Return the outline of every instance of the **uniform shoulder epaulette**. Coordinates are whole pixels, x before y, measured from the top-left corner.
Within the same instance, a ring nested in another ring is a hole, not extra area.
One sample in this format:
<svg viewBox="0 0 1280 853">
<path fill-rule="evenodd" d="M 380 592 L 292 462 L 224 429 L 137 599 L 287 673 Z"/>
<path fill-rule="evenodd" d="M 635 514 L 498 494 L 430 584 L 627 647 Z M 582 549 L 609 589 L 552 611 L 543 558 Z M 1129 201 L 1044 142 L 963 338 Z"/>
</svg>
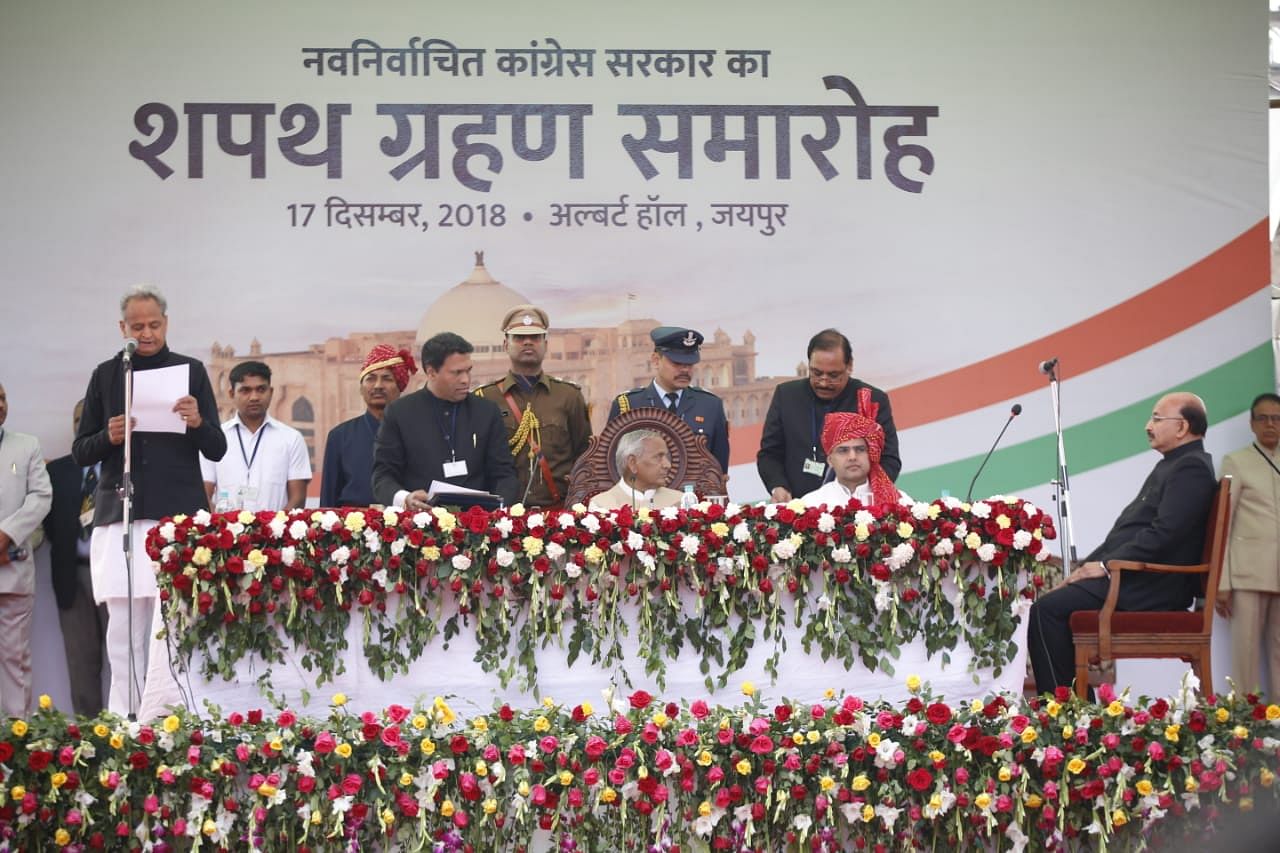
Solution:
<svg viewBox="0 0 1280 853">
<path fill-rule="evenodd" d="M 477 387 L 473 393 L 477 396 L 483 397 L 483 390 L 489 387 L 498 385 L 501 380 L 496 380 Z"/>
<path fill-rule="evenodd" d="M 716 395 L 712 392 L 708 390 L 698 386 L 691 385 L 687 387 L 687 390 L 715 397 Z"/>
<path fill-rule="evenodd" d="M 559 377 L 549 375 L 548 377 L 551 381 L 569 385 L 580 390 L 581 390 L 581 385 L 571 380 Z"/>
</svg>

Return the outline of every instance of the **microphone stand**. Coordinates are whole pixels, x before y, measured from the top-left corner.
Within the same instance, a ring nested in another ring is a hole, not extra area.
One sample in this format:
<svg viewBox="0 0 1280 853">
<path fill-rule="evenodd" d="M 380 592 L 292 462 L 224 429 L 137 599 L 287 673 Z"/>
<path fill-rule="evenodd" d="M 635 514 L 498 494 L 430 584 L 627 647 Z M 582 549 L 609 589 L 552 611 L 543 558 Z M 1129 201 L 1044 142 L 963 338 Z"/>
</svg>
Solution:
<svg viewBox="0 0 1280 853">
<path fill-rule="evenodd" d="M 1058 506 L 1059 526 L 1061 537 L 1061 556 L 1064 572 L 1069 573 L 1076 562 L 1077 556 L 1072 518 L 1069 511 L 1070 495 L 1069 480 L 1060 410 L 1060 389 L 1055 365 L 1049 365 L 1046 372 L 1049 378 L 1057 447 L 1057 478 L 1051 482 L 1055 489 L 1055 500 Z"/>
<path fill-rule="evenodd" d="M 127 661 L 128 717 L 129 721 L 136 721 L 139 698 L 136 688 L 137 678 L 134 637 L 134 587 L 132 535 L 133 510 L 132 456 L 131 447 L 132 429 L 131 416 L 133 385 L 132 355 L 126 346 L 123 359 L 124 397 L 124 463 L 122 485 L 123 545 L 126 576 L 127 601 L 128 653 Z"/>
</svg>

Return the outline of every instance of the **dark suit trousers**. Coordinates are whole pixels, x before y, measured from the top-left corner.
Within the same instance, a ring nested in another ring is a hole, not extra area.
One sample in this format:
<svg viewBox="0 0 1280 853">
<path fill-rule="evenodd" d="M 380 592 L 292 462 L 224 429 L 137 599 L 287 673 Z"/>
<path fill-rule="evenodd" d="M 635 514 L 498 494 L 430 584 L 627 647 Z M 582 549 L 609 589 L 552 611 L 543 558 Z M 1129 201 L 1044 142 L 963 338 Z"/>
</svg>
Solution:
<svg viewBox="0 0 1280 853">
<path fill-rule="evenodd" d="M 1092 578 L 1062 587 L 1041 596 L 1033 605 L 1029 614 L 1028 643 L 1038 693 L 1052 692 L 1058 686 L 1071 687 L 1075 677 L 1074 645 L 1069 623 L 1072 612 L 1083 610 L 1100 610 L 1105 601 L 1110 582 L 1108 578 Z M 1124 611 L 1185 609 L 1191 602 L 1191 594 L 1182 576 L 1149 574 L 1141 577 L 1126 576 L 1122 581 L 1116 609 Z"/>
<path fill-rule="evenodd" d="M 75 598 L 70 608 L 58 611 L 69 677 L 73 707 L 76 715 L 97 716 L 103 709 L 103 683 L 104 655 L 107 621 L 106 606 L 95 604 L 89 563 L 83 562 L 77 566 L 77 579 Z"/>
</svg>

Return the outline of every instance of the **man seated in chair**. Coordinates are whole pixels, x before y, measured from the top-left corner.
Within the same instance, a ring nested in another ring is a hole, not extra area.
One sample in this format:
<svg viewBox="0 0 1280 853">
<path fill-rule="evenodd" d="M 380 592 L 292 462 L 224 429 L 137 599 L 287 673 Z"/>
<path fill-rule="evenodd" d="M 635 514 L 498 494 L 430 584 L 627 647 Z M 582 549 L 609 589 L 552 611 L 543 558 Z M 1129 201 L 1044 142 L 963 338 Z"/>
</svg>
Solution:
<svg viewBox="0 0 1280 853">
<path fill-rule="evenodd" d="M 1175 565 L 1194 565 L 1201 562 L 1206 523 L 1217 484 L 1212 459 L 1204 449 L 1203 437 L 1207 429 L 1207 413 L 1203 401 L 1193 393 L 1179 392 L 1161 397 L 1145 427 L 1149 444 L 1162 455 L 1133 500 L 1120 514 L 1103 543 L 1055 589 L 1040 597 L 1030 610 L 1028 632 L 1029 653 L 1033 664 L 1037 691 L 1043 694 L 1072 683 L 1075 670 L 1073 637 L 1068 623 L 1073 612 L 1102 609 L 1110 583 L 1107 560 L 1126 560 Z M 1117 611 L 1185 610 L 1199 592 L 1199 576 L 1152 572 L 1132 572 L 1121 577 Z"/>
<path fill-rule="evenodd" d="M 681 493 L 665 486 L 672 464 L 668 448 L 661 434 L 653 430 L 636 429 L 625 433 L 619 438 L 615 452 L 615 462 L 621 477 L 620 481 L 610 489 L 595 496 L 590 502 L 592 507 L 605 510 L 618 509 L 624 506 L 661 508 L 680 505 Z"/>
<path fill-rule="evenodd" d="M 807 507 L 834 507 L 847 505 L 854 497 L 864 506 L 896 504 L 903 496 L 880 464 L 885 443 L 884 428 L 875 419 L 853 412 L 833 412 L 825 416 L 820 440 L 827 457 L 828 472 L 834 474 L 834 479 L 800 498 Z"/>
</svg>

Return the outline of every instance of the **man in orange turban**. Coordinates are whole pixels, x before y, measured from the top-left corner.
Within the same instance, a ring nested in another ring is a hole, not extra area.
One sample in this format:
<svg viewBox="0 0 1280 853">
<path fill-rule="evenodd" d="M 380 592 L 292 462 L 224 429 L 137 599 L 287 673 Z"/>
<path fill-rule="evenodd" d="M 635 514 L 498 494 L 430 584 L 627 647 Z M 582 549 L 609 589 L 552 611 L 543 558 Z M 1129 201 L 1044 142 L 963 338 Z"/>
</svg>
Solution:
<svg viewBox="0 0 1280 853">
<path fill-rule="evenodd" d="M 321 507 L 367 506 L 373 502 L 372 483 L 373 445 L 387 405 L 398 398 L 406 388 L 410 378 L 418 368 L 408 349 L 396 349 L 386 343 L 373 346 L 365 359 L 360 374 L 360 393 L 366 409 L 363 414 L 335 426 L 328 434 L 323 462 L 320 501 Z"/>
<path fill-rule="evenodd" d="M 853 412 L 832 412 L 825 417 L 820 439 L 830 468 L 836 479 L 801 497 L 806 506 L 843 506 L 856 497 L 864 506 L 896 504 L 902 496 L 880 463 L 885 444 L 885 431 L 875 419 Z"/>
</svg>

